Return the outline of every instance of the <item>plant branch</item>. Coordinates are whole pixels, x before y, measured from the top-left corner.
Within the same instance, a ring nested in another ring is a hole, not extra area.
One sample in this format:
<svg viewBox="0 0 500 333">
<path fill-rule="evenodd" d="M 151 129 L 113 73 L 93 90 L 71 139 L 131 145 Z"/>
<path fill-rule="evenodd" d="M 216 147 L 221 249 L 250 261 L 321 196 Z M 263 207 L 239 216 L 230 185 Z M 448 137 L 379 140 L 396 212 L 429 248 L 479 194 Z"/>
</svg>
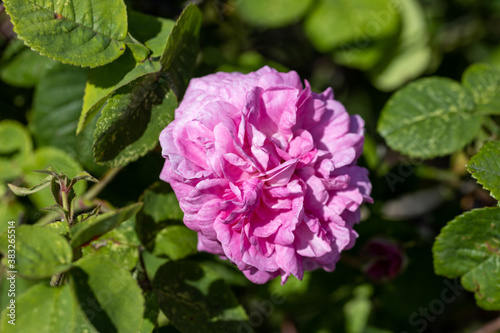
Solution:
<svg viewBox="0 0 500 333">
<path fill-rule="evenodd" d="M 108 170 L 103 176 L 98 183 L 92 186 L 85 194 L 82 198 L 82 199 L 87 200 L 91 200 L 95 198 L 113 179 L 119 171 L 121 171 L 122 167 L 117 167 L 119 168 L 113 168 Z"/>
</svg>

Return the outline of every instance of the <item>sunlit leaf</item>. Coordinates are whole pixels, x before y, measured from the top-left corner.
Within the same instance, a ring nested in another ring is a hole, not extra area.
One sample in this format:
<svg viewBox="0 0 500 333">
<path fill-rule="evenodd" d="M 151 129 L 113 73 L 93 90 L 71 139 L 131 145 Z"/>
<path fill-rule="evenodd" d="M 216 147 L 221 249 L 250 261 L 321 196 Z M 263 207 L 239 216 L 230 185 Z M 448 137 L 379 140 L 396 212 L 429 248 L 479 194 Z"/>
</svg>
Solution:
<svg viewBox="0 0 500 333">
<path fill-rule="evenodd" d="M 442 229 L 433 247 L 435 273 L 451 278 L 461 277 L 462 284 L 467 290 L 475 292 L 475 296 L 478 306 L 488 310 L 500 310 L 500 304 L 500 262 L 500 207 L 494 208 L 485 208 L 473 210 L 457 217 Z"/>
<path fill-rule="evenodd" d="M 176 97 L 159 83 L 157 74 L 148 74 L 119 89 L 108 101 L 101 114 L 94 135 L 95 139 L 94 146 L 94 157 L 96 161 L 111 167 L 123 166 L 145 155 L 157 145 L 160 132 L 174 119 L 174 111 L 177 106 Z"/>
<path fill-rule="evenodd" d="M 481 118 L 474 113 L 474 101 L 471 94 L 457 82 L 446 78 L 433 77 L 421 79 L 410 84 L 395 93 L 385 105 L 378 123 L 378 131 L 385 139 L 390 147 L 395 150 L 414 157 L 429 158 L 450 154 L 461 149 L 475 138 L 481 128 Z"/>
<path fill-rule="evenodd" d="M 3 333 L 16 333 L 20 332 L 27 333 L 42 333 L 57 332 L 76 333 L 75 328 L 75 321 L 77 313 L 77 304 L 72 294 L 68 285 L 57 287 L 51 287 L 45 284 L 38 284 L 27 291 L 16 299 L 15 308 L 15 326 L 8 322 L 11 318 L 7 316 L 9 310 L 5 309 L 2 314 L 0 328 Z"/>
<path fill-rule="evenodd" d="M 500 200 L 500 142 L 498 141 L 493 141 L 485 144 L 477 154 L 472 157 L 467 166 L 467 168 L 474 178 L 486 189 L 490 191 L 492 196 L 498 200 Z"/>
<path fill-rule="evenodd" d="M 8 254 L 9 244 L 13 244 L 9 235 L 15 234 L 15 251 L 16 249 L 15 268 L 19 274 L 25 277 L 32 278 L 40 278 L 49 277 L 53 275 L 64 271 L 70 268 L 72 260 L 72 251 L 66 239 L 61 236 L 56 232 L 47 228 L 41 227 L 23 225 L 13 229 L 16 233 L 6 233 L 1 236 L 0 241 L 0 250 L 4 255 Z M 6 255 L 3 260 L 7 259 Z"/>
<path fill-rule="evenodd" d="M 293 23 L 302 17 L 307 11 L 310 6 L 313 2 L 312 0 L 277 0 L 273 1 L 261 0 L 254 0 L 250 1 L 236 1 L 236 7 L 243 20 L 255 26 L 272 27 L 272 28 L 281 27 Z"/>
<path fill-rule="evenodd" d="M 74 248 L 78 247 L 100 236 L 113 229 L 136 214 L 138 210 L 142 207 L 142 203 L 136 203 L 111 212 L 87 218 L 89 219 L 78 223 L 73 226 L 70 231 L 71 241 L 71 246 Z"/>
<path fill-rule="evenodd" d="M 82 0 L 51 1 L 35 2 L 28 0 L 5 0 L 4 4 L 14 26 L 14 30 L 27 45 L 41 54 L 62 62 L 85 67 L 94 67 L 103 65 L 112 61 L 122 54 L 125 48 L 124 40 L 127 33 L 127 23 L 126 8 L 123 0 L 112 0 L 104 1 L 92 0 L 88 1 Z"/>
<path fill-rule="evenodd" d="M 141 76 L 158 71 L 162 67 L 158 62 L 146 60 L 146 61 L 137 63 L 131 51 L 127 49 L 123 55 L 115 61 L 105 66 L 89 70 L 81 114 L 79 120 L 76 133 L 80 133 L 91 121 L 107 101 L 113 92 Z"/>
<path fill-rule="evenodd" d="M 198 44 L 199 32 L 201 27 L 202 15 L 201 11 L 194 5 L 190 5 L 185 8 L 168 37 L 160 62 L 162 66 L 162 76 L 166 81 L 169 87 L 175 94 L 180 101 L 186 89 L 192 74 L 198 52 Z"/>
<path fill-rule="evenodd" d="M 85 257 L 79 260 L 69 272 L 70 286 L 82 308 L 87 326 L 99 332 L 133 333 L 139 330 L 143 321 L 144 301 L 141 290 L 136 281 L 127 270 L 120 267 L 109 259 L 103 256 L 96 255 Z"/>
</svg>

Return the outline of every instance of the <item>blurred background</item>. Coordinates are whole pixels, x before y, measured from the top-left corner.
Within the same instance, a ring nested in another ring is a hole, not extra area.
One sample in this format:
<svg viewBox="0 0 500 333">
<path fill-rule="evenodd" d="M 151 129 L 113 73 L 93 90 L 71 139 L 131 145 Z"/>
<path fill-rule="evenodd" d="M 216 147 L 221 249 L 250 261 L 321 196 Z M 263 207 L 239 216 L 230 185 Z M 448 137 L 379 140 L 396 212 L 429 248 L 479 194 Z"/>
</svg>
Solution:
<svg viewBox="0 0 500 333">
<path fill-rule="evenodd" d="M 356 229 L 360 236 L 355 247 L 344 254 L 334 273 L 319 271 L 306 274 L 302 283 L 293 278 L 283 287 L 277 280 L 262 286 L 251 284 L 230 266 L 224 266 L 222 273 L 250 315 L 250 327 L 242 327 L 241 332 L 337 332 L 359 333 L 448 332 L 473 332 L 498 317 L 499 313 L 483 311 L 475 305 L 473 294 L 462 290 L 459 283 L 434 275 L 431 249 L 435 237 L 443 226 L 457 215 L 473 208 L 496 205 L 495 201 L 466 173 L 465 164 L 474 151 L 474 147 L 447 157 L 423 161 L 410 159 L 390 150 L 376 132 L 377 121 L 385 103 L 394 91 L 416 78 L 437 75 L 459 80 L 466 67 L 478 61 L 500 66 L 500 0 L 484 0 L 202 0 L 194 1 L 205 13 L 195 77 L 219 71 L 251 72 L 267 65 L 282 71 L 295 70 L 318 92 L 331 86 L 350 114 L 360 114 L 366 121 L 366 142 L 361 164 L 369 168 L 375 204 L 364 208 L 362 222 Z M 16 40 L 8 16 L 0 13 L 0 120 L 14 120 L 24 125 L 23 130 L 0 136 L 0 221 L 16 218 L 30 224 L 41 217 L 37 209 L 45 203 L 16 197 L 6 190 L 5 182 L 36 167 L 17 167 L 11 161 L 11 145 L 21 152 L 33 150 L 39 164 L 45 159 L 75 160 L 97 177 L 106 170 L 93 162 L 88 142 L 92 140 L 91 131 L 78 138 L 72 136 L 82 104 L 51 105 L 51 94 L 69 94 L 68 101 L 78 101 L 85 85 L 86 69 L 74 68 L 73 83 L 80 89 L 65 90 L 65 75 L 55 82 L 54 75 L 59 69 L 58 64 L 33 52 Z M 164 162 L 157 150 L 123 169 L 100 196 L 115 206 L 122 206 L 137 199 L 146 187 L 155 182 Z M 169 18 L 177 18 L 187 2 L 170 0 L 128 0 L 128 7 L 147 14 Z M 54 108 L 71 110 L 55 125 L 49 125 L 47 116 Z M 169 325 L 159 332 L 176 332 Z M 205 254 L 197 254 L 199 260 L 210 258 Z"/>
</svg>

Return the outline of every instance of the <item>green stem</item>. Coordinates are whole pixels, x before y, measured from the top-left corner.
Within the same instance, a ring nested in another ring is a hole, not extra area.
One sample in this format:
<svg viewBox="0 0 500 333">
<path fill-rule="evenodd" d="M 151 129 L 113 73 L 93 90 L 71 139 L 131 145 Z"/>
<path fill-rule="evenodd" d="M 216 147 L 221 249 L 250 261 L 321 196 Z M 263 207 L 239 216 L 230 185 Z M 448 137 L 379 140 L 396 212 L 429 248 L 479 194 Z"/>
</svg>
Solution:
<svg viewBox="0 0 500 333">
<path fill-rule="evenodd" d="M 50 285 L 54 287 L 60 285 L 63 279 L 63 274 L 65 273 L 59 273 L 54 275 L 53 275 L 50 282 Z"/>
<path fill-rule="evenodd" d="M 108 170 L 103 176 L 99 182 L 93 186 L 84 194 L 83 199 L 87 200 L 91 200 L 93 199 L 109 184 L 119 171 L 121 171 L 122 167 L 117 167 L 119 168 L 113 168 Z"/>
<path fill-rule="evenodd" d="M 62 190 L 61 192 L 61 196 L 63 207 L 64 210 L 66 215 L 64 220 L 68 223 L 71 228 L 72 224 L 73 217 L 71 213 L 70 204 L 68 194 L 69 193 L 65 191 L 67 190 Z"/>
<path fill-rule="evenodd" d="M 500 135 L 500 125 L 498 125 L 494 119 L 490 117 L 485 117 L 485 119 L 484 123 L 489 132 L 498 138 Z"/>
</svg>

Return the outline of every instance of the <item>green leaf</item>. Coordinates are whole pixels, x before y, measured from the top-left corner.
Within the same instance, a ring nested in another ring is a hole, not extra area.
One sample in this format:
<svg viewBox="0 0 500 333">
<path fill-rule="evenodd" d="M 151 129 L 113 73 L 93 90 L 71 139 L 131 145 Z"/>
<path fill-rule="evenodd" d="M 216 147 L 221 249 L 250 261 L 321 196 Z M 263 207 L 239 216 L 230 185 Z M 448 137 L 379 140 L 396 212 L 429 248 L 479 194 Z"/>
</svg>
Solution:
<svg viewBox="0 0 500 333">
<path fill-rule="evenodd" d="M 75 133 L 78 120 L 81 110 L 85 86 L 87 75 L 87 71 L 80 68 L 59 64 L 47 72 L 46 76 L 41 79 L 35 90 L 32 115 L 29 125 L 38 146 L 51 146 L 59 148 L 76 158 L 85 165 L 86 168 L 93 170 L 98 170 L 97 166 L 94 162 L 91 147 L 91 142 L 87 142 L 87 136 L 93 135 L 87 131 L 78 136 Z M 92 127 L 88 129 L 92 132 Z"/>
<path fill-rule="evenodd" d="M 32 287 L 38 284 L 42 284 L 49 285 L 50 281 L 50 278 L 42 279 L 28 279 L 17 275 L 15 282 L 16 289 L 15 294 L 17 301 L 21 295 L 28 291 Z M 10 303 L 10 299 L 13 297 L 9 297 L 9 293 L 10 285 L 11 280 L 7 280 L 10 274 L 3 268 L 0 272 L 0 315 L 2 315 L 1 313 Z M 0 321 L 0 331 L 1 329 L 1 318 Z"/>
<path fill-rule="evenodd" d="M 21 187 L 11 184 L 7 184 L 13 193 L 19 196 L 24 196 L 35 193 L 45 188 L 50 185 L 52 180 L 52 176 L 48 176 L 42 180 L 42 182 L 30 188 Z"/>
<path fill-rule="evenodd" d="M 77 315 L 77 305 L 68 285 L 60 287 L 53 287 L 43 284 L 38 284 L 27 291 L 17 298 L 15 305 L 16 309 L 15 316 L 15 325 L 9 324 L 8 309 L 5 309 L 2 314 L 0 329 L 5 333 L 16 333 L 20 332 L 27 333 L 42 333 L 65 332 L 69 333 L 76 332 L 74 323 Z"/>
<path fill-rule="evenodd" d="M 241 325 L 246 325 L 247 316 L 243 308 L 238 302 L 228 286 L 215 272 L 205 266 L 191 261 L 181 260 L 166 263 L 158 270 L 153 282 L 154 290 L 158 296 L 160 308 L 170 320 L 172 324 L 182 332 L 201 332 L 206 333 L 215 332 L 236 332 Z"/>
<path fill-rule="evenodd" d="M 355 43 L 357 42 L 345 43 L 334 50 L 333 58 L 336 63 L 346 66 L 359 69 L 365 71 L 367 71 L 377 66 L 382 60 L 385 64 L 389 54 L 394 51 L 394 46 L 398 41 L 398 36 L 394 35 L 382 40 L 373 40 L 367 41 L 363 44 Z M 360 44 L 364 47 L 359 47 Z"/>
<path fill-rule="evenodd" d="M 483 114 L 500 114 L 500 71 L 498 67 L 487 64 L 473 64 L 467 68 L 463 74 L 462 81 L 463 85 L 473 94 L 475 102 L 476 102 L 478 111 Z"/>
<path fill-rule="evenodd" d="M 27 45 L 41 54 L 62 62 L 85 67 L 94 67 L 103 65 L 112 61 L 121 55 L 125 48 L 124 40 L 127 34 L 127 23 L 126 6 L 122 0 L 110 0 L 106 1 L 90 0 L 69 0 L 62 2 L 49 1 L 39 2 L 31 0 L 5 0 L 4 4 L 14 26 L 14 30 Z"/>
<path fill-rule="evenodd" d="M 0 235 L 8 229 L 8 221 L 19 221 L 21 216 L 23 216 L 25 212 L 25 208 L 13 197 L 9 196 L 0 196 Z"/>
<path fill-rule="evenodd" d="M 105 256 L 127 270 L 132 270 L 137 264 L 139 256 L 138 249 L 140 242 L 135 233 L 133 220 L 129 219 L 114 229 L 95 240 L 90 242 L 89 246 L 82 247 L 82 253 L 84 256 L 91 255 L 101 255 Z"/>
<path fill-rule="evenodd" d="M 354 297 L 345 304 L 344 309 L 345 316 L 346 320 L 346 333 L 364 333 L 367 325 L 368 321 L 372 308 L 370 297 L 372 296 L 373 292 L 373 286 L 368 284 L 364 284 L 359 286 L 353 291 Z"/>
<path fill-rule="evenodd" d="M 152 51 L 151 57 L 158 57 L 162 55 L 164 50 L 167 39 L 175 23 L 174 21 L 167 19 L 152 16 L 130 10 L 128 13 L 128 19 L 129 31 L 131 35 L 144 44 Z"/>
<path fill-rule="evenodd" d="M 65 221 L 54 221 L 56 222 L 52 222 L 45 226 L 45 227 L 53 230 L 60 234 L 60 235 L 65 236 L 69 235 L 69 227 L 67 222 Z"/>
<path fill-rule="evenodd" d="M 140 333 L 151 333 L 157 325 L 157 320 L 159 313 L 159 309 L 157 296 L 152 292 L 148 291 L 144 293 L 145 300 L 145 304 L 146 310 L 145 308 L 144 318 L 142 326 Z"/>
<path fill-rule="evenodd" d="M 163 182 L 157 182 L 144 192 L 140 199 L 144 204 L 143 209 L 137 214 L 136 231 L 142 243 L 150 252 L 154 252 L 155 250 L 158 233 L 166 227 L 173 225 L 179 225 L 183 218 L 183 214 L 176 197 L 169 185 Z"/>
<path fill-rule="evenodd" d="M 11 155 L 18 154 L 23 158 L 27 155 L 31 154 L 33 146 L 29 132 L 22 124 L 16 121 L 12 120 L 2 120 L 0 123 L 0 141 L 3 143 L 0 146 L 0 154 L 5 155 Z"/>
<path fill-rule="evenodd" d="M 318 51 L 323 52 L 328 52 L 345 44 L 349 44 L 353 43 L 357 48 L 362 48 L 377 40 L 383 40 L 398 33 L 399 15 L 397 8 L 394 7 L 394 3 L 389 0 L 321 0 L 317 6 L 311 12 L 305 22 L 304 29 L 306 34 Z"/>
<path fill-rule="evenodd" d="M 86 256 L 79 260 L 69 272 L 71 288 L 83 310 L 87 324 L 91 329 L 98 332 L 137 333 L 143 321 L 144 301 L 140 287 L 128 271 L 120 267 L 112 261 L 103 256 Z"/>
<path fill-rule="evenodd" d="M 42 147 L 37 149 L 34 154 L 24 161 L 22 168 L 24 175 L 24 181 L 26 185 L 31 186 L 37 185 L 43 179 L 43 175 L 39 173 L 33 172 L 33 170 L 41 170 L 51 166 L 59 173 L 63 173 L 71 178 L 83 170 L 82 166 L 72 157 L 65 152 L 56 148 L 50 147 Z M 29 197 L 38 208 L 54 205 L 54 201 L 50 193 L 50 189 L 46 189 L 33 194 Z M 79 183 L 74 186 L 75 191 L 78 196 L 82 194 L 86 188 L 86 184 L 82 183 Z"/>
<path fill-rule="evenodd" d="M 500 141 L 495 141 L 493 142 L 487 142 L 480 150 L 477 154 L 472 157 L 467 166 L 468 170 L 472 175 L 483 187 L 491 192 L 491 194 L 495 199 L 500 200 L 500 162 L 499 158 L 500 154 Z"/>
<path fill-rule="evenodd" d="M 162 75 L 168 84 L 169 88 L 173 91 L 180 101 L 187 87 L 195 65 L 199 47 L 198 42 L 199 35 L 202 19 L 202 14 L 196 5 L 189 5 L 184 10 L 176 23 L 167 39 L 165 48 L 160 60 L 162 67 Z"/>
<path fill-rule="evenodd" d="M 63 205 L 61 194 L 61 187 L 57 177 L 48 176 L 51 177 L 50 187 L 51 185 L 51 193 L 54 200 L 58 206 L 62 207 Z"/>
<path fill-rule="evenodd" d="M 157 256 L 166 256 L 173 260 L 177 260 L 188 256 L 197 252 L 197 234 L 183 225 L 170 225 L 161 230 L 157 235 L 155 241 L 155 246 L 153 254 Z"/>
<path fill-rule="evenodd" d="M 17 178 L 22 175 L 21 164 L 32 154 L 33 145 L 29 131 L 21 124 L 19 122 L 11 120 L 4 120 L 0 122 L 0 142 L 3 142 L 0 146 L 0 180 L 11 180 Z"/>
<path fill-rule="evenodd" d="M 500 207 L 476 209 L 459 216 L 450 222 L 442 229 L 433 246 L 434 268 L 436 273 L 451 278 L 462 276 L 462 284 L 467 290 L 475 292 L 476 301 L 480 307 L 489 310 L 500 310 L 500 277 L 498 273 L 500 269 Z"/>
<path fill-rule="evenodd" d="M 127 47 L 131 50 L 133 55 L 136 62 L 143 62 L 149 56 L 150 52 L 150 50 L 136 39 L 129 33 L 126 39 L 125 40 Z"/>
<path fill-rule="evenodd" d="M 119 89 L 108 101 L 107 105 L 103 109 L 94 134 L 95 139 L 94 146 L 94 157 L 97 162 L 112 167 L 123 166 L 143 156 L 157 146 L 159 134 L 174 118 L 174 111 L 178 104 L 174 95 L 157 82 L 157 74 L 148 74 Z"/>
<path fill-rule="evenodd" d="M 113 229 L 136 214 L 142 206 L 142 203 L 136 203 L 108 213 L 91 217 L 84 221 L 76 224 L 70 229 L 71 241 L 71 247 L 76 248 L 104 234 Z"/>
<path fill-rule="evenodd" d="M 183 217 L 183 212 L 180 207 L 176 196 L 169 185 L 163 182 L 157 182 L 144 192 L 142 199 L 144 203 L 143 212 L 148 215 L 151 216 L 156 223 L 169 220 L 175 220 L 182 221 Z"/>
<path fill-rule="evenodd" d="M 370 73 L 373 84 L 379 89 L 385 91 L 391 91 L 399 87 L 403 84 L 421 75 L 428 67 L 431 60 L 432 50 L 429 44 L 429 34 L 427 30 L 425 14 L 421 6 L 417 0 L 399 1 L 399 10 L 401 14 L 402 27 L 396 47 L 392 44 L 386 52 L 380 62 Z"/>
<path fill-rule="evenodd" d="M 238 1 L 236 5 L 237 9 L 243 20 L 253 25 L 274 28 L 285 26 L 295 22 L 301 18 L 307 11 L 313 2 L 312 0 L 276 0 L 271 2 L 266 0 L 255 0 L 251 1 Z"/>
<path fill-rule="evenodd" d="M 0 239 L 0 250 L 6 255 L 10 249 L 9 244 L 13 244 L 13 239 L 7 235 L 15 235 L 15 241 L 16 259 L 15 268 L 20 275 L 29 278 L 40 278 L 49 277 L 53 275 L 64 271 L 70 268 L 72 260 L 72 251 L 67 241 L 56 232 L 47 228 L 26 225 L 22 225 L 14 229 L 16 233 L 3 234 Z"/>
<path fill-rule="evenodd" d="M 109 98 L 113 92 L 141 76 L 159 71 L 162 66 L 157 62 L 147 60 L 143 62 L 137 63 L 132 52 L 128 48 L 123 55 L 115 61 L 105 66 L 89 70 L 81 114 L 77 128 L 77 133 L 80 133 L 90 122 L 99 111 Z"/>
<path fill-rule="evenodd" d="M 80 181 L 87 181 L 95 183 L 99 183 L 99 180 L 94 177 L 87 172 L 85 171 L 83 171 L 79 173 L 73 178 L 72 178 L 68 188 L 72 188 L 74 185 L 75 184 Z"/>
<path fill-rule="evenodd" d="M 40 55 L 36 52 L 23 45 L 22 41 L 16 39 L 16 40 L 11 41 L 4 52 L 4 55 L 13 52 L 14 54 L 8 59 L 2 58 L 0 69 L 0 78 L 5 82 L 11 85 L 21 87 L 34 87 L 49 69 L 53 67 L 57 63 L 51 59 Z M 14 49 L 11 51 L 8 49 Z"/>
<path fill-rule="evenodd" d="M 481 118 L 474 113 L 474 102 L 471 94 L 458 83 L 447 78 L 434 77 L 417 80 L 398 91 L 389 99 L 382 112 L 378 125 L 378 131 L 385 139 L 390 147 L 395 150 L 413 157 L 430 158 L 450 154 L 461 149 L 475 138 L 480 131 L 481 123 Z"/>
</svg>

